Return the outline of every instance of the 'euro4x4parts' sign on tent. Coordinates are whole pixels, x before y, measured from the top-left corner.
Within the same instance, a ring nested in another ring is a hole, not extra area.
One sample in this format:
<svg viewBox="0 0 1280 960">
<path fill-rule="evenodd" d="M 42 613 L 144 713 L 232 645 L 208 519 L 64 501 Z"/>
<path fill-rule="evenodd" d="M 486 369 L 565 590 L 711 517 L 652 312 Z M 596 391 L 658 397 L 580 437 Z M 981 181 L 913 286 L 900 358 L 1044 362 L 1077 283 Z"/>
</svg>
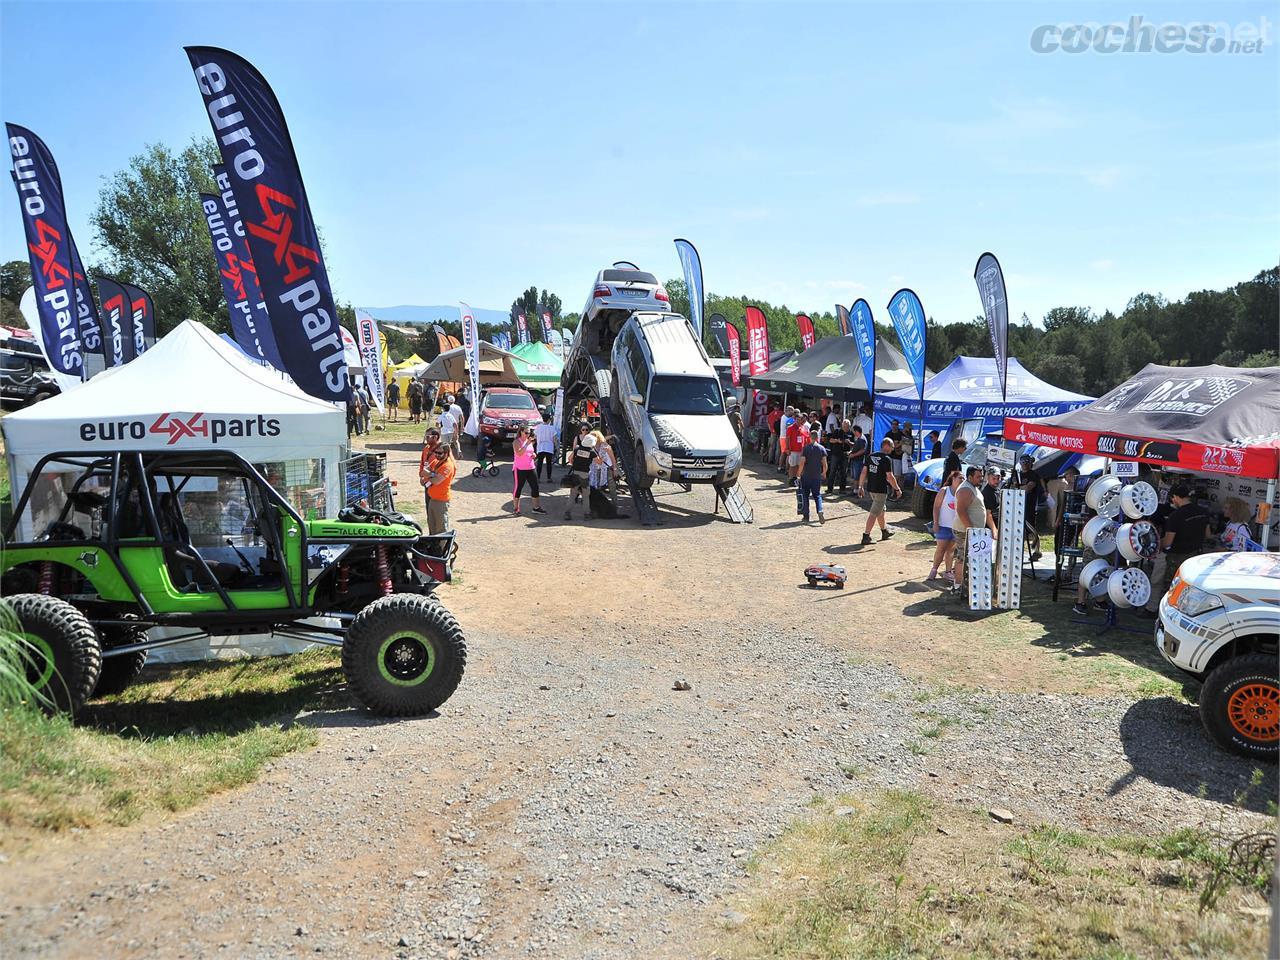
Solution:
<svg viewBox="0 0 1280 960">
<path fill-rule="evenodd" d="M 1280 475 L 1280 367 L 1236 368 L 1214 365 L 1199 367 L 1173 367 L 1148 364 L 1142 371 L 1085 407 L 1045 419 L 1008 418 L 1005 422 L 1006 439 L 1113 458 L 1162 464 L 1195 472 L 1273 479 Z"/>
</svg>

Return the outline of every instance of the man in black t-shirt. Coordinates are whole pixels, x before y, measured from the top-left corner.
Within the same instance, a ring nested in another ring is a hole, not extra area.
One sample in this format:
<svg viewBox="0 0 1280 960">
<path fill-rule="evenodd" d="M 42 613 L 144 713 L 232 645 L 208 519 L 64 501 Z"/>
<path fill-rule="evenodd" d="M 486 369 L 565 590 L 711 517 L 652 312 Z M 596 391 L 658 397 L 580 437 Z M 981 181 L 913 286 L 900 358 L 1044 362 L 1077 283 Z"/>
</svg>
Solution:
<svg viewBox="0 0 1280 960">
<path fill-rule="evenodd" d="M 962 438 L 956 438 L 952 443 L 952 448 L 946 459 L 943 474 L 944 477 L 950 476 L 953 471 L 962 471 L 962 457 L 967 447 L 967 441 Z"/>
<path fill-rule="evenodd" d="M 824 433 L 822 441 L 828 452 L 828 462 L 826 492 L 830 495 L 838 484 L 841 494 L 847 490 L 848 442 L 847 421 L 841 423 L 837 420 L 837 425 L 829 429 Z"/>
<path fill-rule="evenodd" d="M 871 503 L 861 545 L 871 544 L 871 532 L 878 519 L 882 542 L 892 536 L 893 532 L 886 529 L 885 512 L 887 494 L 890 487 L 894 490 L 896 498 L 901 496 L 901 488 L 893 472 L 893 442 L 887 437 L 881 441 L 880 451 L 869 455 L 859 480 L 859 497 L 866 491 L 870 493 Z"/>
<path fill-rule="evenodd" d="M 1155 615 L 1168 584 L 1183 561 L 1201 552 L 1209 531 L 1210 518 L 1208 512 L 1192 500 L 1190 487 L 1184 483 L 1177 483 L 1170 489 L 1168 500 L 1173 508 L 1164 520 L 1161 550 L 1153 563 L 1151 596 L 1145 609 L 1149 615 Z"/>
<path fill-rule="evenodd" d="M 927 435 L 926 442 L 930 451 L 930 459 L 937 459 L 942 457 L 942 446 L 939 431 L 933 430 Z"/>
</svg>

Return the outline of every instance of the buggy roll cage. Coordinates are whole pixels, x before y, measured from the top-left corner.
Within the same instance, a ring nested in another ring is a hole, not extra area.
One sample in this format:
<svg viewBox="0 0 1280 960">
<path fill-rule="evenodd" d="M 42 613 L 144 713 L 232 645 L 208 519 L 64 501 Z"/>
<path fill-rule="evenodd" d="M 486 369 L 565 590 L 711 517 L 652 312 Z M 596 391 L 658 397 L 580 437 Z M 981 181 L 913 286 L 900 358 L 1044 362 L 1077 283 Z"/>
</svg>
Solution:
<svg viewBox="0 0 1280 960">
<path fill-rule="evenodd" d="M 118 519 L 122 474 L 127 463 L 130 485 L 136 484 L 150 536 L 129 539 L 128 546 L 167 549 L 192 548 L 190 542 L 165 538 L 148 479 L 159 468 L 196 470 L 238 476 L 254 482 L 268 505 L 282 511 L 295 522 L 300 539 L 301 594 L 305 599 L 309 589 L 306 524 L 290 503 L 273 488 L 253 465 L 231 451 L 208 451 L 200 453 L 169 453 L 149 451 L 120 451 L 98 457 L 68 452 L 52 453 L 40 459 L 29 478 L 39 477 L 50 463 L 69 466 L 80 471 L 55 522 L 64 522 L 76 506 L 82 485 L 92 477 L 106 477 L 109 464 L 110 492 L 105 503 L 105 519 L 98 538 L 73 541 L 99 547 L 109 556 L 147 617 L 156 614 L 119 555 Z M 300 603 L 289 574 L 279 528 L 273 524 L 259 525 L 259 532 L 279 556 L 290 611 L 305 615 L 306 607 Z M 7 547 L 23 546 L 42 547 L 51 543 L 46 540 L 13 540 L 15 529 L 28 505 L 35 483 L 28 479 L 4 531 L 3 544 Z M 251 617 L 261 619 L 260 611 L 240 611 L 198 550 L 190 549 L 229 614 L 246 613 Z M 182 488 L 174 488 L 170 477 L 170 494 Z"/>
</svg>

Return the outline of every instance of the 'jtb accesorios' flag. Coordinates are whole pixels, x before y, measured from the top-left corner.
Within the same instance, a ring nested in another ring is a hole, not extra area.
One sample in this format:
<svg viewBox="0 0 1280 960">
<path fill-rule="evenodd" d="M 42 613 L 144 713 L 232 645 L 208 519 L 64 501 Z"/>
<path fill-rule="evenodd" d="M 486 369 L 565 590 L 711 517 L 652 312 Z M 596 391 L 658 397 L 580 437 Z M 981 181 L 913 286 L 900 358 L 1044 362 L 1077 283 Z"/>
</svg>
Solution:
<svg viewBox="0 0 1280 960">
<path fill-rule="evenodd" d="M 1008 312 L 1006 290 L 1001 267 L 996 257 L 988 252 L 981 255 L 976 264 L 974 276 L 982 302 L 1000 382 L 1002 400 L 1006 399 L 1008 328 Z"/>
</svg>

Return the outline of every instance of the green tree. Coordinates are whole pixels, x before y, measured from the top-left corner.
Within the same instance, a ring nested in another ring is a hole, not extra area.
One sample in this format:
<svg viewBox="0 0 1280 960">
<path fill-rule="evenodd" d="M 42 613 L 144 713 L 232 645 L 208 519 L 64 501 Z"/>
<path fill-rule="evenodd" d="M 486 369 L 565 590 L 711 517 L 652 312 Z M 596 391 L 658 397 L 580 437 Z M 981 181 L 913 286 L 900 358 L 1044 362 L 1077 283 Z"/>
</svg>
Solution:
<svg viewBox="0 0 1280 960">
<path fill-rule="evenodd" d="M 0 323 L 13 327 L 24 328 L 28 326 L 20 311 L 19 304 L 22 295 L 31 284 L 31 271 L 29 262 L 24 260 L 14 260 L 0 264 Z"/>
<path fill-rule="evenodd" d="M 1085 388 L 1085 377 L 1083 365 L 1077 357 L 1058 354 L 1051 354 L 1042 358 L 1033 369 L 1037 376 L 1049 383 L 1074 392 L 1083 392 Z"/>
<path fill-rule="evenodd" d="M 177 154 L 161 143 L 151 145 L 105 182 L 91 220 L 107 258 L 98 269 L 111 276 L 137 284 L 150 292 L 155 302 L 158 333 L 163 334 L 187 318 L 198 320 L 216 331 L 228 331 L 229 324 L 208 230 L 198 193 L 215 191 L 210 165 L 221 161 L 212 138 L 194 140 Z"/>
</svg>

